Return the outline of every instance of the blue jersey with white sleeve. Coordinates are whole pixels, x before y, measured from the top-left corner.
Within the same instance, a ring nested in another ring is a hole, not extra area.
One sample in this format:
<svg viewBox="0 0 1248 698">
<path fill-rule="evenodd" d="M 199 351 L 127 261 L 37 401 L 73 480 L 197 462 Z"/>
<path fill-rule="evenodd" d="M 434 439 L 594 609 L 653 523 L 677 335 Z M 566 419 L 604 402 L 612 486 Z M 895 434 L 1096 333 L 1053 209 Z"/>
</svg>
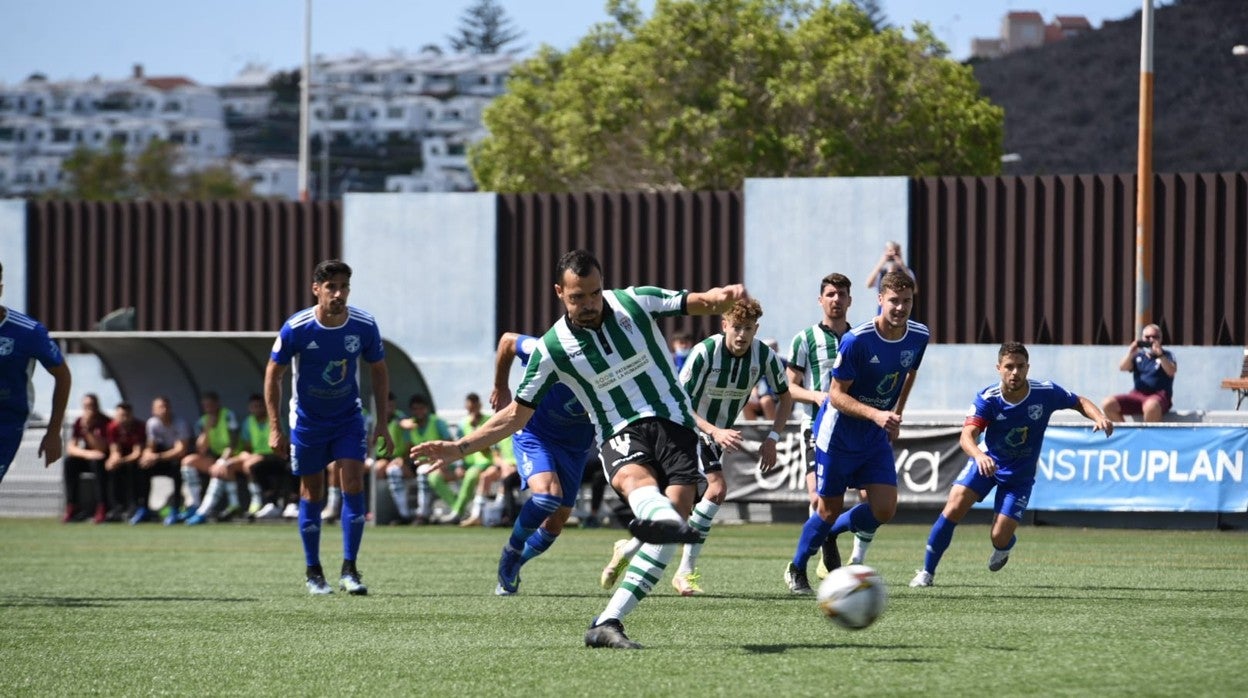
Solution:
<svg viewBox="0 0 1248 698">
<path fill-rule="evenodd" d="M 588 452 L 593 446 L 596 432 L 585 409 L 572 391 L 562 383 L 555 383 L 537 404 L 534 413 L 522 431 L 529 433 L 545 442 L 575 452 Z M 540 347 L 541 338 L 521 334 L 515 341 L 515 354 L 526 366 L 534 351 Z"/>
<path fill-rule="evenodd" d="M 964 424 L 977 426 L 983 431 L 985 451 L 998 465 L 998 479 L 1034 480 L 1037 463 L 1044 435 L 1053 412 L 1078 406 L 1078 396 L 1053 382 L 1028 379 L 1028 395 L 1016 403 L 1010 403 L 1004 398 L 1000 383 L 988 387 L 977 394 Z"/>
<path fill-rule="evenodd" d="M 352 420 L 362 419 L 363 406 L 360 397 L 358 367 L 360 358 L 372 364 L 384 359 L 384 349 L 377 323 L 371 314 L 352 306 L 348 306 L 348 320 L 338 327 L 326 327 L 316 319 L 315 306 L 293 314 L 283 325 L 273 346 L 270 358 L 278 365 L 292 365 L 292 396 L 290 402 L 290 423 L 292 431 L 306 431 L 329 429 Z"/>
<path fill-rule="evenodd" d="M 6 309 L 6 315 L 0 322 L 0 426 L 20 428 L 24 426 L 28 418 L 33 401 L 33 387 L 31 380 L 36 360 L 48 370 L 64 364 L 64 358 L 56 342 L 50 338 L 44 325 L 30 316 L 12 309 Z"/>
<path fill-rule="evenodd" d="M 832 368 L 832 377 L 839 381 L 853 382 L 847 393 L 856 400 L 877 409 L 890 411 L 895 407 L 908 373 L 917 370 L 923 358 L 929 338 L 927 326 L 912 320 L 908 321 L 905 334 L 897 340 L 888 340 L 880 336 L 873 320 L 853 328 L 842 337 L 837 356 Z M 831 443 L 838 448 L 857 451 L 866 448 L 882 439 L 887 440 L 887 433 L 872 421 L 846 415 L 834 410 Z"/>
</svg>

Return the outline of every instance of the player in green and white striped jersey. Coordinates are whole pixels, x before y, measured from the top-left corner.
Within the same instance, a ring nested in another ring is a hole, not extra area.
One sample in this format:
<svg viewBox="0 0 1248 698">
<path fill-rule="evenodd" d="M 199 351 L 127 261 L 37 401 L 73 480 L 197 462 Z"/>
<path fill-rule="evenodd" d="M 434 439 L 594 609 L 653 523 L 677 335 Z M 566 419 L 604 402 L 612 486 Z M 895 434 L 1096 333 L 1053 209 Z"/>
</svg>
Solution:
<svg viewBox="0 0 1248 698">
<path fill-rule="evenodd" d="M 821 280 L 819 301 L 823 317 L 820 322 L 801 331 L 793 338 L 786 370 L 794 402 L 806 403 L 808 408 L 802 419 L 803 442 L 805 446 L 806 480 L 808 495 L 812 509 L 816 506 L 814 444 L 811 427 L 814 416 L 823 402 L 828 396 L 831 385 L 831 371 L 836 359 L 841 337 L 852 327 L 847 319 L 847 312 L 852 303 L 851 282 L 845 275 L 833 272 Z M 818 573 L 820 578 L 826 576 L 827 571 L 840 565 L 840 556 L 835 538 L 829 536 L 823 547 Z"/>
<path fill-rule="evenodd" d="M 702 534 L 699 542 L 685 545 L 681 563 L 671 583 L 685 597 L 701 592 L 696 562 L 716 514 L 727 493 L 721 462 L 722 451 L 738 451 L 742 446 L 742 433 L 732 428 L 746 403 L 755 384 L 762 378 L 769 380 L 778 394 L 778 406 L 770 434 L 759 446 L 760 468 L 765 473 L 776 465 L 776 443 L 793 406 L 788 385 L 779 357 L 764 343 L 756 339 L 762 308 L 756 299 L 739 300 L 721 321 L 722 332 L 704 340 L 693 348 L 680 373 L 680 380 L 693 401 L 699 429 L 702 433 L 701 464 L 708 483 L 706 492 L 693 510 L 688 522 Z M 599 582 L 605 588 L 611 588 L 629 560 L 642 544 L 634 539 L 616 542 L 611 560 L 603 571 Z"/>
<path fill-rule="evenodd" d="M 525 375 L 512 402 L 472 433 L 454 442 L 429 442 L 413 447 L 410 455 L 448 462 L 496 443 L 524 426 L 547 391 L 559 381 L 568 386 L 584 406 L 597 431 L 604 471 L 615 490 L 630 503 L 636 518 L 629 526 L 634 536 L 650 542 L 642 548 L 604 612 L 595 619 L 584 639 L 588 647 L 641 648 L 626 636 L 620 619 L 651 591 L 680 542 L 698 542 L 701 534 L 687 524 L 681 512 L 690 512 L 701 476 L 697 464 L 699 442 L 692 403 L 679 381 L 666 342 L 657 325 L 657 318 L 684 314 L 711 315 L 725 312 L 738 300 L 749 296 L 740 284 L 696 292 L 672 291 L 651 287 L 604 290 L 600 263 L 588 251 L 576 250 L 563 255 L 557 264 L 555 289 L 567 313 L 546 332 L 531 355 Z"/>
</svg>

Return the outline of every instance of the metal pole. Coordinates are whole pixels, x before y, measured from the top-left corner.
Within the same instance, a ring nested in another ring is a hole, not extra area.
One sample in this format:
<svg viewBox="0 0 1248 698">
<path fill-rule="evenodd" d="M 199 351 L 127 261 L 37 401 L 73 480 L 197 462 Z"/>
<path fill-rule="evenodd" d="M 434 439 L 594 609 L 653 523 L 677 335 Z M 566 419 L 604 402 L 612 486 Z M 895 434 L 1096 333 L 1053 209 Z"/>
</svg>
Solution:
<svg viewBox="0 0 1248 698">
<path fill-rule="evenodd" d="M 1136 214 L 1135 299 L 1136 315 L 1135 338 L 1139 337 L 1144 326 L 1152 323 L 1152 274 L 1153 202 L 1152 128 L 1153 124 L 1153 0 L 1143 0 L 1141 19 L 1141 50 L 1139 106 L 1139 126 Z"/>
<path fill-rule="evenodd" d="M 309 100 L 311 77 L 311 40 L 312 0 L 305 0 L 304 46 L 303 67 L 300 79 L 300 105 L 298 167 L 298 184 L 299 200 L 306 203 L 309 199 L 308 183 L 309 177 Z"/>
</svg>

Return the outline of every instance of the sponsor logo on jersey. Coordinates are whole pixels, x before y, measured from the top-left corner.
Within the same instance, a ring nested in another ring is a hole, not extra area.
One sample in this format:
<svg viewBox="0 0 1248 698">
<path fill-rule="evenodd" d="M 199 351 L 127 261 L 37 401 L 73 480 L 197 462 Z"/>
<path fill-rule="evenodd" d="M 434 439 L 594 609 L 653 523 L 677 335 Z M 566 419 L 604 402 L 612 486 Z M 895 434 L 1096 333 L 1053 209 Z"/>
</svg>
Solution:
<svg viewBox="0 0 1248 698">
<path fill-rule="evenodd" d="M 1041 419 L 1043 415 L 1043 405 L 1030 405 L 1028 409 L 1028 415 L 1033 421 Z"/>
<path fill-rule="evenodd" d="M 13 338 L 7 337 L 0 337 L 0 355 L 7 356 L 12 354 L 15 344 Z"/>
<path fill-rule="evenodd" d="M 357 353 L 360 349 L 360 335 L 346 335 L 344 339 L 345 348 L 348 353 Z"/>
<path fill-rule="evenodd" d="M 314 339 L 307 345 L 307 349 L 310 350 L 319 349 L 319 346 Z"/>
<path fill-rule="evenodd" d="M 877 394 L 882 395 L 888 395 L 895 389 L 900 377 L 900 372 L 895 372 L 885 375 L 877 386 Z"/>
<path fill-rule="evenodd" d="M 1004 440 L 1006 444 L 1012 447 L 1017 447 L 1021 446 L 1027 442 L 1028 435 L 1030 427 L 1016 427 L 1007 434 Z"/>
<path fill-rule="evenodd" d="M 342 382 L 346 379 L 348 373 L 347 366 L 347 360 L 329 362 L 323 371 L 322 376 L 325 383 L 329 385 L 336 385 Z"/>
<path fill-rule="evenodd" d="M 875 355 L 873 355 L 869 361 L 869 363 L 874 364 L 879 364 L 881 363 L 879 358 Z M 838 364 L 839 362 L 839 355 L 838 357 Z"/>
<path fill-rule="evenodd" d="M 902 367 L 909 368 L 915 360 L 916 354 L 915 350 L 904 350 L 900 352 L 900 360 Z"/>
<path fill-rule="evenodd" d="M 1007 419 L 1007 417 L 1002 413 L 998 413 L 996 419 L 999 421 Z"/>
</svg>

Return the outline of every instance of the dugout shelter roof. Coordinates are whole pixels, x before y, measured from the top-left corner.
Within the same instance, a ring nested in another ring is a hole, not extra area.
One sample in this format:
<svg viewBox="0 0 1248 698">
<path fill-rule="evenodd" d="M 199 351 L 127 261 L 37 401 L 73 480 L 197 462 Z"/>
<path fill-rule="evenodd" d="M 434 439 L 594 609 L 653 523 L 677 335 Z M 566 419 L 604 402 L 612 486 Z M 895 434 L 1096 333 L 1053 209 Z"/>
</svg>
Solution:
<svg viewBox="0 0 1248 698">
<path fill-rule="evenodd" d="M 245 417 L 249 395 L 263 392 L 265 371 L 275 334 L 270 332 L 134 332 L 92 331 L 50 333 L 53 339 L 64 342 L 71 341 L 80 349 L 95 354 L 101 361 L 109 378 L 114 380 L 123 399 L 133 403 L 136 418 L 147 419 L 153 399 L 161 394 L 169 397 L 174 414 L 183 418 L 192 426 L 200 414 L 199 397 L 206 391 L 217 391 L 224 406 L 234 410 L 240 420 Z M 397 344 L 383 338 L 391 390 L 398 398 L 400 410 L 405 408 L 410 395 L 417 393 L 432 397 L 419 368 Z M 370 403 L 371 389 L 369 371 L 363 365 L 360 370 L 361 392 L 367 407 Z M 283 402 L 290 400 L 290 371 L 284 377 Z M 112 405 L 101 405 L 104 410 L 111 410 Z"/>
</svg>

